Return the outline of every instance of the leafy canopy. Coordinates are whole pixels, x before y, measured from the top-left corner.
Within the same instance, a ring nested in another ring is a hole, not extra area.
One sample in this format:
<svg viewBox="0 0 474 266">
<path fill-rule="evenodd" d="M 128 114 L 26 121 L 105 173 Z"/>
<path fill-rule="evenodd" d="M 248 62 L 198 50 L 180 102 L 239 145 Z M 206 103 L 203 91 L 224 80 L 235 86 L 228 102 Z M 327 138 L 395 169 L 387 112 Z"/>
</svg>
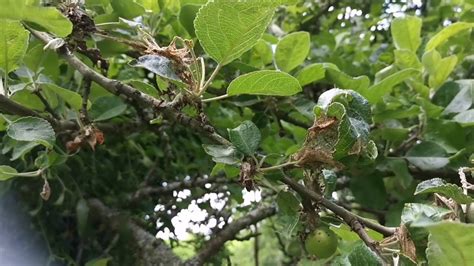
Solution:
<svg viewBox="0 0 474 266">
<path fill-rule="evenodd" d="M 253 0 L 104 0 L 70 1 L 0 0 L 0 212 L 4 204 L 14 211 L 27 210 L 36 231 L 41 232 L 47 254 L 36 263 L 64 265 L 170 265 L 238 262 L 244 265 L 263 264 L 340 265 L 418 265 L 473 264 L 474 209 L 473 204 L 474 101 L 473 58 L 473 1 L 425 1 L 421 4 L 369 1 Z M 0 224 L 14 224 L 14 215 L 2 215 Z M 25 245 L 33 243 L 35 233 L 22 234 L 10 229 L 17 236 L 28 235 Z M 326 235 L 328 246 L 317 246 Z"/>
</svg>

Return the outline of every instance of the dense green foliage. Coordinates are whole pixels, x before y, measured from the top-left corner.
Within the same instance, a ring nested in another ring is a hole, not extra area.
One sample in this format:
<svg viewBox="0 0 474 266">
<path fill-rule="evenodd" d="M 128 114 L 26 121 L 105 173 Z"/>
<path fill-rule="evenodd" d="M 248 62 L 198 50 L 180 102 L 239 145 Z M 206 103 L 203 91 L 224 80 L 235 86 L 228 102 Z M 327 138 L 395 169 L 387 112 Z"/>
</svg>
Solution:
<svg viewBox="0 0 474 266">
<path fill-rule="evenodd" d="M 474 140 L 474 2 L 434 0 L 414 4 L 408 1 L 200 0 L 101 0 L 69 1 L 0 0 L 0 198 L 13 195 L 23 205 L 48 248 L 47 265 L 128 265 L 253 263 L 319 265 L 419 265 L 468 265 L 474 263 L 474 195 L 473 164 Z M 317 246 L 319 227 L 330 238 L 329 248 Z M 182 217 L 188 217 L 189 234 L 183 239 Z M 243 204 L 250 195 L 258 195 L 258 200 Z M 153 237 L 171 236 L 167 243 Z"/>
</svg>

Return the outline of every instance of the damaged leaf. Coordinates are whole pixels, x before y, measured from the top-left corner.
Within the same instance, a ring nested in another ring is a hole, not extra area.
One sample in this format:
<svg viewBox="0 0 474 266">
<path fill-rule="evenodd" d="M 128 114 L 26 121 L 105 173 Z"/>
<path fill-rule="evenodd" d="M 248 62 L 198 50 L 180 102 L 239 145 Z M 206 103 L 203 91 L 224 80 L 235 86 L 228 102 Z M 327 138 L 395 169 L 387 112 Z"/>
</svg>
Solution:
<svg viewBox="0 0 474 266">
<path fill-rule="evenodd" d="M 374 159 L 377 155 L 377 150 L 373 142 L 369 140 L 369 135 L 371 119 L 370 107 L 366 99 L 356 92 L 349 90 L 332 89 L 322 94 L 319 99 L 317 104 L 314 109 L 316 117 L 313 126 L 308 129 L 308 133 L 305 144 L 295 157 L 295 159 L 300 161 L 299 165 L 327 165 L 335 167 L 342 167 L 338 161 L 350 155 L 363 156 L 370 159 Z"/>
<path fill-rule="evenodd" d="M 181 80 L 176 73 L 177 71 L 177 65 L 170 59 L 160 55 L 146 55 L 139 57 L 137 61 L 132 62 L 131 65 L 135 67 L 141 67 L 146 69 L 162 77 L 173 80 L 177 81 L 181 81 Z"/>
</svg>

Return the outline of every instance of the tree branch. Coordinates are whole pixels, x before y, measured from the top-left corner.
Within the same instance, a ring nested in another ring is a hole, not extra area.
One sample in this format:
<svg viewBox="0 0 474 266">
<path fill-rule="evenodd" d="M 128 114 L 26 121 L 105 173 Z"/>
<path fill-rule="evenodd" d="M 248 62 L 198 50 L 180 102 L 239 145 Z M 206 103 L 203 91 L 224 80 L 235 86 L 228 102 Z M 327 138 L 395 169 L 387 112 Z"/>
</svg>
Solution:
<svg viewBox="0 0 474 266">
<path fill-rule="evenodd" d="M 186 180 L 170 183 L 166 186 L 153 187 L 151 186 L 146 186 L 139 189 L 136 192 L 129 196 L 130 201 L 135 202 L 147 196 L 155 194 L 163 194 L 172 192 L 176 190 L 181 190 L 187 188 L 202 187 L 209 183 L 219 182 L 223 182 L 227 180 L 226 178 L 208 177 L 210 178 L 203 178 L 193 179 L 186 181 Z"/>
<path fill-rule="evenodd" d="M 27 116 L 42 117 L 36 111 L 32 110 L 21 105 L 11 100 L 5 96 L 0 94 L 0 111 L 11 115 Z"/>
<path fill-rule="evenodd" d="M 364 229 L 364 225 L 384 235 L 385 236 L 389 236 L 395 233 L 396 228 L 387 227 L 374 223 L 352 213 L 348 211 L 344 208 L 323 197 L 323 196 L 313 191 L 308 189 L 302 185 L 288 177 L 285 174 L 281 180 L 281 181 L 289 186 L 298 193 L 311 199 L 322 205 L 330 210 L 337 215 L 342 218 L 345 223 L 350 226 L 353 231 L 358 234 L 365 244 L 375 252 L 380 255 L 380 253 L 377 248 L 377 242 L 370 238 L 367 233 Z"/>
<path fill-rule="evenodd" d="M 190 260 L 187 263 L 194 265 L 201 265 L 205 262 L 213 255 L 221 249 L 225 242 L 236 238 L 237 233 L 243 229 L 249 226 L 267 218 L 275 214 L 277 210 L 273 207 L 260 207 L 260 208 L 253 210 L 243 217 L 236 220 L 211 237 L 211 239 L 204 244 L 202 249 Z"/>
<path fill-rule="evenodd" d="M 165 102 L 143 93 L 129 85 L 123 83 L 117 80 L 107 78 L 88 66 L 80 60 L 64 45 L 55 51 L 60 55 L 74 68 L 85 77 L 98 84 L 108 91 L 116 95 L 124 97 L 128 101 L 137 103 L 137 104 L 149 107 L 153 107 L 156 111 L 161 111 L 164 116 L 169 119 L 181 123 L 181 124 L 199 132 L 215 142 L 225 145 L 230 145 L 230 142 L 215 132 L 214 128 L 204 125 L 199 121 L 183 114 L 175 109 L 167 106 Z M 37 38 L 44 43 L 48 43 L 54 39 L 46 33 L 41 32 L 28 28 L 29 31 Z"/>
<path fill-rule="evenodd" d="M 138 252 L 137 256 L 138 260 L 138 265 L 180 265 L 183 263 L 180 258 L 175 255 L 171 249 L 162 241 L 146 231 L 127 218 L 123 220 L 119 212 L 115 212 L 107 207 L 99 199 L 88 199 L 88 204 L 94 217 L 98 218 L 103 223 L 108 225 L 108 228 L 114 231 L 119 231 L 124 226 L 129 230 L 134 240 L 133 242 L 136 246 Z"/>
</svg>

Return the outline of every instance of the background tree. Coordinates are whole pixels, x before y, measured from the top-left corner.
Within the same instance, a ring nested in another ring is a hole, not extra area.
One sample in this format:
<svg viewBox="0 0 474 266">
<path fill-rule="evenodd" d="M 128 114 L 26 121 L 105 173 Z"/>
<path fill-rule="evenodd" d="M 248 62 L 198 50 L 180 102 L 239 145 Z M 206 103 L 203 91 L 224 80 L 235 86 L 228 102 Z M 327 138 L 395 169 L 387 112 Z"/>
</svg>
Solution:
<svg viewBox="0 0 474 266">
<path fill-rule="evenodd" d="M 47 259 L 39 264 L 135 265 L 220 264 L 279 264 L 410 265 L 427 262 L 431 265 L 466 265 L 474 261 L 472 193 L 473 113 L 473 1 L 407 1 L 199 0 L 120 0 L 54 1 L 0 0 L 0 68 L 2 75 L 0 91 L 0 132 L 2 136 L 0 162 L 0 187 L 3 205 L 23 205 L 48 249 Z M 183 233 L 181 218 L 188 218 L 189 238 L 176 237 Z M 252 194 L 258 200 L 246 202 Z"/>
</svg>

